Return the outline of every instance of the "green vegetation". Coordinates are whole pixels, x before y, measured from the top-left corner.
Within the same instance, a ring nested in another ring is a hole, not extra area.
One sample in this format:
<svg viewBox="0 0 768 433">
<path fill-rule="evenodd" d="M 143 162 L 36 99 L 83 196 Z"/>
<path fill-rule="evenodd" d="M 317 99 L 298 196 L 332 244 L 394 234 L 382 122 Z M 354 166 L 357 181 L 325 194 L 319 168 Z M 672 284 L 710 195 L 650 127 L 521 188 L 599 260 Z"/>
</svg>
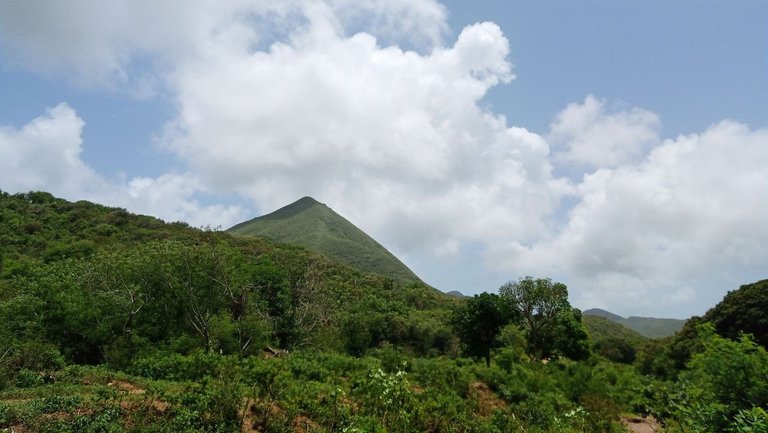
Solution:
<svg viewBox="0 0 768 433">
<path fill-rule="evenodd" d="M 327 206 L 316 201 L 310 197 L 303 198 L 272 213 L 239 224 L 226 231 L 236 235 L 261 236 L 277 242 L 299 245 L 317 253 L 349 265 L 362 271 L 375 273 L 389 277 L 399 282 L 414 282 L 419 281 L 418 277 L 393 255 L 376 241 Z"/>
<path fill-rule="evenodd" d="M 704 315 L 703 320 L 713 323 L 718 333 L 732 339 L 738 339 L 741 333 L 751 334 L 764 348 L 768 348 L 768 280 L 763 280 L 751 284 L 743 285 L 737 290 L 729 292 L 724 299 Z"/>
<path fill-rule="evenodd" d="M 695 354 L 705 350 L 699 330 L 703 324 L 711 323 L 719 335 L 738 341 L 741 335 L 750 335 L 764 348 L 768 348 L 768 320 L 765 313 L 768 307 L 768 279 L 750 284 L 742 285 L 738 290 L 730 291 L 721 302 L 706 312 L 703 317 L 693 317 L 687 321 L 681 331 L 671 337 L 650 342 L 639 349 L 638 360 L 642 372 L 666 378 L 676 377 L 684 368 Z"/>
<path fill-rule="evenodd" d="M 588 337 L 581 321 L 581 312 L 577 309 L 571 307 L 568 301 L 567 287 L 561 283 L 554 283 L 549 279 L 534 279 L 530 277 L 526 277 L 514 282 L 509 282 L 503 285 L 499 290 L 501 297 L 507 299 L 514 309 L 522 324 L 525 331 L 528 354 L 539 360 L 559 356 L 566 356 L 573 359 L 584 359 L 590 354 L 587 341 Z"/>
<path fill-rule="evenodd" d="M 418 282 L 408 283 L 349 267 L 297 246 L 203 230 L 85 202 L 72 203 L 41 193 L 11 195 L 0 192 L 0 432 L 566 432 L 620 432 L 623 420 L 653 415 L 666 432 L 765 432 L 768 425 L 768 356 L 763 346 L 747 336 L 731 337 L 732 327 L 719 328 L 732 311 L 751 311 L 764 294 L 764 281 L 729 294 L 712 315 L 691 321 L 675 337 L 650 341 L 609 322 L 584 317 L 568 303 L 566 286 L 545 278 L 523 278 L 506 284 L 497 291 L 465 299 L 444 295 Z M 756 321 L 738 322 L 738 330 L 760 329 Z M 624 349 L 635 349 L 634 364 Z"/>
<path fill-rule="evenodd" d="M 497 338 L 503 326 L 511 322 L 513 308 L 507 299 L 494 294 L 482 293 L 471 298 L 463 305 L 456 309 L 454 316 L 454 325 L 469 355 L 485 359 L 487 366 L 491 365 L 491 350 L 498 345 Z"/>
<path fill-rule="evenodd" d="M 638 347 L 647 342 L 648 338 L 620 324 L 600 316 L 584 315 L 582 320 L 589 334 L 593 352 L 598 354 L 612 361 L 632 364 L 635 360 Z"/>
<path fill-rule="evenodd" d="M 599 309 L 591 309 L 583 312 L 584 316 L 595 316 L 602 317 L 625 326 L 630 329 L 648 338 L 661 338 L 671 336 L 681 330 L 686 321 L 685 320 L 631 316 L 627 318 L 622 317 L 610 312 Z"/>
</svg>

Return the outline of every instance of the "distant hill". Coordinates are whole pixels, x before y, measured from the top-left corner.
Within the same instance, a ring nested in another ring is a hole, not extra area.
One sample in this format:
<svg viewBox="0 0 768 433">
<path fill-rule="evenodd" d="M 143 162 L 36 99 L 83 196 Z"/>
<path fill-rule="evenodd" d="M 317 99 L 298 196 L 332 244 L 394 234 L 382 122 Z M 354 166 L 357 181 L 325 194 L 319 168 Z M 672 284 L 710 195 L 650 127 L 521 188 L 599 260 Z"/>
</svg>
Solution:
<svg viewBox="0 0 768 433">
<path fill-rule="evenodd" d="M 598 342 L 611 339 L 617 339 L 624 340 L 634 345 L 642 343 L 648 340 L 649 338 L 621 324 L 601 316 L 591 315 L 583 315 L 582 320 L 588 331 L 593 342 Z"/>
<path fill-rule="evenodd" d="M 647 337 L 621 324 L 604 317 L 595 315 L 582 315 L 582 321 L 587 329 L 590 339 L 593 352 L 601 355 L 613 361 L 617 362 L 632 363 L 635 359 L 637 348 L 649 340 Z"/>
<path fill-rule="evenodd" d="M 327 206 L 310 197 L 304 197 L 295 202 L 266 215 L 238 224 L 226 231 L 232 234 L 246 236 L 260 236 L 279 242 L 300 245 L 310 250 L 363 271 L 383 275 L 401 282 L 421 281 L 414 273 L 385 248 L 361 230 Z"/>
<path fill-rule="evenodd" d="M 601 309 L 596 308 L 588 310 L 582 312 L 583 315 L 594 316 L 601 317 L 609 320 L 613 322 L 620 323 L 625 320 L 623 317 L 607 311 Z"/>
<path fill-rule="evenodd" d="M 635 331 L 644 336 L 650 338 L 660 338 L 669 336 L 674 334 L 682 328 L 686 321 L 685 320 L 631 316 L 626 318 L 601 309 L 590 309 L 581 313 L 586 316 L 595 316 L 602 317 L 625 326 L 630 329 Z"/>
</svg>

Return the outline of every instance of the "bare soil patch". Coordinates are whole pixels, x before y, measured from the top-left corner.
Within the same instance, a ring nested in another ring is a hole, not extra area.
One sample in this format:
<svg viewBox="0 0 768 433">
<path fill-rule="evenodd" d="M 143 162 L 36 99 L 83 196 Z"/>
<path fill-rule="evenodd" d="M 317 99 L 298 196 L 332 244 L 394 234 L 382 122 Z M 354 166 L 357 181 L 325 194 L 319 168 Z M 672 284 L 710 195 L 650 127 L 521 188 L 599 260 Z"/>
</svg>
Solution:
<svg viewBox="0 0 768 433">
<path fill-rule="evenodd" d="M 129 394 L 145 394 L 146 390 L 128 382 L 120 381 L 117 380 L 106 384 L 110 387 L 114 387 L 119 390 L 127 392 Z"/>
<path fill-rule="evenodd" d="M 502 409 L 507 407 L 507 403 L 497 396 L 488 386 L 488 385 L 482 382 L 475 382 L 470 385 L 470 395 L 474 396 L 477 402 L 478 411 L 477 415 L 481 417 L 487 417 L 493 414 L 497 410 Z"/>
<path fill-rule="evenodd" d="M 639 417 L 622 417 L 622 423 L 631 433 L 658 433 L 662 432 L 662 428 L 653 416 L 648 416 L 643 418 Z"/>
</svg>

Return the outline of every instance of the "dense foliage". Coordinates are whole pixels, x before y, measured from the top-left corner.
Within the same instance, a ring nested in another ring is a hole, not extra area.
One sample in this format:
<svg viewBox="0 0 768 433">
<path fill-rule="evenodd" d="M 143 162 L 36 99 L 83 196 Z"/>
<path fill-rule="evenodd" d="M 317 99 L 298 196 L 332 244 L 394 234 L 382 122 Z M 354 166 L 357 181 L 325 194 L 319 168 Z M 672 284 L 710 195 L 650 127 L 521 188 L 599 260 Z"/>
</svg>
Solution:
<svg viewBox="0 0 768 433">
<path fill-rule="evenodd" d="M 729 292 L 724 299 L 704 315 L 703 320 L 713 323 L 718 333 L 729 338 L 736 339 L 743 333 L 751 334 L 764 348 L 768 348 L 768 279 L 750 284 L 743 285 L 737 290 Z"/>
<path fill-rule="evenodd" d="M 580 312 L 569 305 L 565 286 L 546 279 L 523 278 L 492 292 L 465 299 L 450 297 L 419 284 L 403 284 L 386 277 L 361 272 L 298 247 L 188 227 L 85 202 L 70 203 L 44 193 L 0 194 L 0 428 L 36 432 L 423 432 L 621 432 L 620 420 L 652 414 L 669 432 L 716 431 L 765 432 L 768 420 L 764 409 L 768 403 L 768 358 L 763 347 L 748 337 L 725 338 L 703 319 L 693 320 L 673 339 L 642 342 L 619 333 L 582 323 Z M 634 366 L 622 351 L 626 344 L 638 352 Z M 739 305 L 752 305 L 750 300 L 739 298 Z M 759 290 L 746 298 L 765 294 Z"/>
<path fill-rule="evenodd" d="M 568 300 L 567 288 L 563 283 L 555 282 L 545 278 L 537 279 L 526 277 L 517 281 L 504 284 L 499 290 L 501 297 L 509 300 L 525 329 L 528 353 L 536 359 L 544 359 L 562 355 L 574 359 L 585 359 L 589 354 L 588 337 L 581 320 L 581 313 L 578 309 L 572 308 Z"/>
<path fill-rule="evenodd" d="M 634 362 L 638 347 L 648 341 L 648 338 L 622 325 L 603 317 L 588 315 L 583 315 L 582 320 L 589 334 L 593 351 L 610 360 L 630 364 Z"/>
<path fill-rule="evenodd" d="M 509 323 L 512 319 L 512 308 L 507 299 L 494 294 L 484 292 L 469 299 L 455 311 L 453 321 L 456 328 L 465 346 L 468 354 L 485 359 L 489 367 L 491 362 L 491 350 L 499 344 L 497 338 L 503 326 Z"/>
<path fill-rule="evenodd" d="M 703 317 L 694 317 L 688 320 L 680 331 L 673 336 L 664 339 L 651 341 L 640 348 L 638 355 L 639 366 L 642 372 L 666 378 L 676 377 L 686 366 L 693 356 L 705 350 L 699 331 L 702 324 L 711 323 L 719 335 L 736 341 L 744 334 L 752 336 L 756 342 L 766 348 L 766 339 L 768 339 L 768 315 L 764 312 L 768 311 L 768 279 L 749 284 L 742 285 L 739 289 L 729 292 L 721 302 L 706 312 Z"/>
</svg>

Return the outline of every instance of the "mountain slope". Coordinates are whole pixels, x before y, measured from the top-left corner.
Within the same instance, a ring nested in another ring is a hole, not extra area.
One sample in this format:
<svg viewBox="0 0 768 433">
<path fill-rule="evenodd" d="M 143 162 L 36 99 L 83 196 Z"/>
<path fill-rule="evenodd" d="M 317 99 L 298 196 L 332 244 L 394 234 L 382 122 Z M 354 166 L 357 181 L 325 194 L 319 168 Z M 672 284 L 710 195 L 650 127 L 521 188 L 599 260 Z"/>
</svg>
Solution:
<svg viewBox="0 0 768 433">
<path fill-rule="evenodd" d="M 633 330 L 621 324 L 615 322 L 605 317 L 594 315 L 583 315 L 582 320 L 589 334 L 593 352 L 601 355 L 612 361 L 630 364 L 635 360 L 637 348 L 646 342 L 648 338 Z"/>
<path fill-rule="evenodd" d="M 349 265 L 363 271 L 380 274 L 402 282 L 419 281 L 418 277 L 392 254 L 372 238 L 327 206 L 309 197 L 303 197 L 296 202 L 263 216 L 238 224 L 226 231 L 232 234 L 263 237 L 280 242 L 300 245 L 310 250 Z"/>
<path fill-rule="evenodd" d="M 632 316 L 625 318 L 601 309 L 590 309 L 581 313 L 586 316 L 595 316 L 602 317 L 625 326 L 630 329 L 646 337 L 653 338 L 660 338 L 672 335 L 684 327 L 685 320 L 675 319 L 656 318 Z"/>
<path fill-rule="evenodd" d="M 648 340 L 649 338 L 631 329 L 626 326 L 601 316 L 591 315 L 583 315 L 582 320 L 588 331 L 593 342 L 598 343 L 607 340 L 623 340 L 633 345 L 638 345 Z"/>
<path fill-rule="evenodd" d="M 607 319 L 615 323 L 621 323 L 624 319 L 623 317 L 607 311 L 602 309 L 594 308 L 585 311 L 581 314 L 586 315 L 600 317 Z"/>
<path fill-rule="evenodd" d="M 622 324 L 650 338 L 660 338 L 672 335 L 681 330 L 686 320 L 677 319 L 657 318 L 630 316 L 623 321 Z"/>
</svg>

